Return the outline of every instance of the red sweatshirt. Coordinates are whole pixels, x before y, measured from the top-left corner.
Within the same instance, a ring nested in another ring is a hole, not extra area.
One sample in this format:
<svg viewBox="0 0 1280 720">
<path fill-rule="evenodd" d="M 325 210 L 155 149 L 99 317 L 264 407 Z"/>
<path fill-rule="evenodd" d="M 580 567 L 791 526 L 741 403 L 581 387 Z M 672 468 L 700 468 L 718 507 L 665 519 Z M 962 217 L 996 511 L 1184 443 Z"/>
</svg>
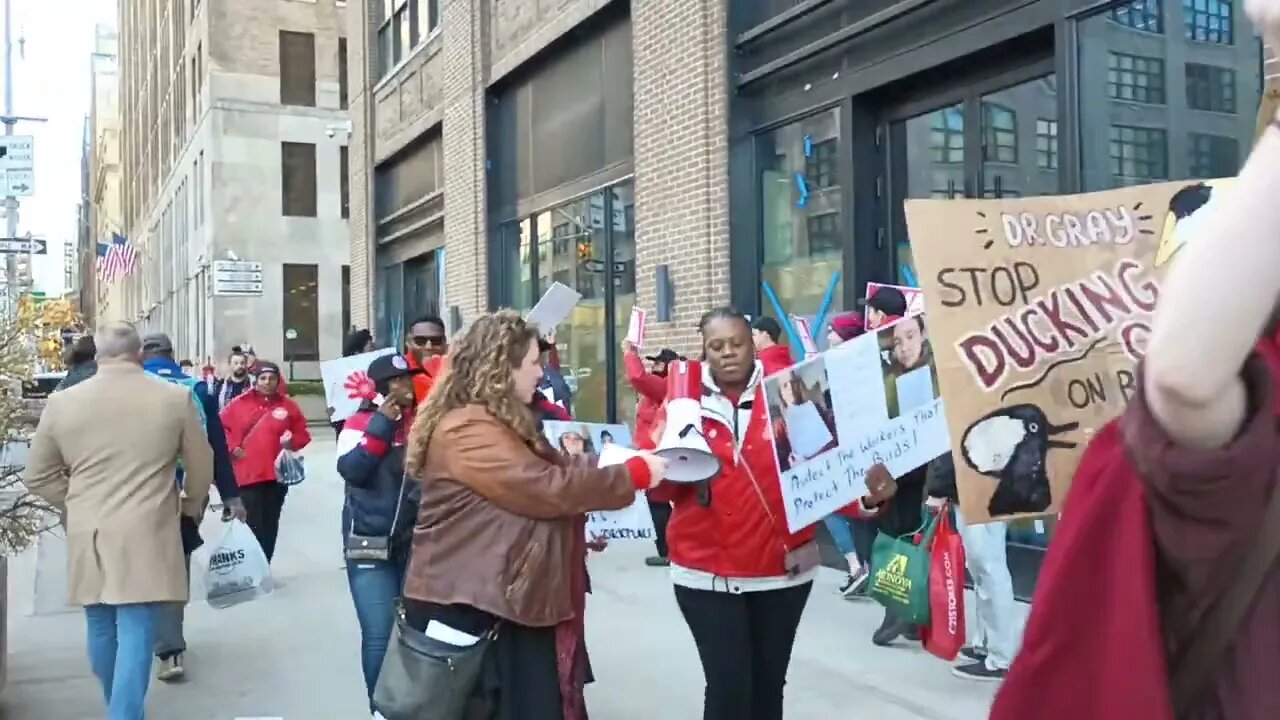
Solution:
<svg viewBox="0 0 1280 720">
<path fill-rule="evenodd" d="M 281 437 L 286 431 L 292 434 L 291 446 L 295 451 L 304 448 L 311 440 L 305 417 L 295 401 L 279 392 L 269 397 L 255 390 L 249 390 L 228 403 L 219 416 L 224 428 L 238 485 L 242 487 L 276 480 L 275 461 L 282 448 Z M 243 450 L 243 456 L 236 458 L 237 450 Z"/>
</svg>

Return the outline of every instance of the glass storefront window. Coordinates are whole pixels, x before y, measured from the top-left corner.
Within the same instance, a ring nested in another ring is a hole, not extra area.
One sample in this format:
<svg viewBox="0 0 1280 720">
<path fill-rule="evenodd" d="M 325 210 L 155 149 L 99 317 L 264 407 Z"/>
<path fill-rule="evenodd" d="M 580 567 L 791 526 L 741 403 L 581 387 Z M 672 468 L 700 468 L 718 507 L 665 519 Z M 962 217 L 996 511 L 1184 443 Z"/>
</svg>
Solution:
<svg viewBox="0 0 1280 720">
<path fill-rule="evenodd" d="M 1261 88 L 1262 51 L 1244 14 L 1232 12 L 1232 3 L 1222 0 L 1184 0 L 1180 2 L 1129 2 L 1122 13 L 1107 12 L 1079 21 L 1079 120 L 1084 191 L 1095 191 L 1168 180 L 1201 179 L 1234 175 L 1252 145 Z M 1120 22 L 1140 14 L 1146 19 L 1142 23 Z M 1152 28 L 1169 28 L 1163 36 L 1151 35 Z M 1116 62 L 1126 62 L 1124 74 L 1115 73 Z M 1119 81 L 1142 86 L 1138 88 L 1116 88 Z M 1160 96 L 1153 102 L 1151 92 L 1158 87 Z"/>
<path fill-rule="evenodd" d="M 840 177 L 840 157 L 849 149 L 841 142 L 839 111 L 831 109 L 757 136 L 757 157 L 761 159 L 760 187 L 762 212 L 763 280 L 771 286 L 786 313 L 813 318 L 819 311 L 836 274 L 844 271 L 833 292 L 828 318 L 842 309 L 843 276 L 853 271 L 843 265 L 843 245 L 849 231 L 848 218 L 844 217 L 844 189 L 849 179 Z M 762 291 L 762 311 L 768 315 L 775 315 L 776 311 Z M 814 332 L 820 342 L 825 333 L 816 327 Z"/>
<path fill-rule="evenodd" d="M 604 255 L 605 245 L 604 194 L 597 193 L 536 215 L 534 226 L 537 236 L 538 290 L 541 294 L 556 281 L 573 288 L 584 295 L 569 318 L 555 330 L 562 372 L 573 393 L 573 415 L 577 420 L 601 422 L 607 419 L 607 403 L 606 324 L 603 287 L 605 275 Z"/>
<path fill-rule="evenodd" d="M 611 218 L 613 254 L 614 331 L 618 347 L 628 331 L 631 311 L 635 303 L 635 279 L 636 251 L 634 233 L 634 187 L 630 182 L 611 189 Z M 618 353 L 614 379 L 617 389 L 617 409 L 618 421 L 634 427 L 637 395 L 626 378 L 625 366 L 619 349 L 609 348 Z M 643 352 L 656 352 L 659 348 L 645 348 Z"/>
</svg>

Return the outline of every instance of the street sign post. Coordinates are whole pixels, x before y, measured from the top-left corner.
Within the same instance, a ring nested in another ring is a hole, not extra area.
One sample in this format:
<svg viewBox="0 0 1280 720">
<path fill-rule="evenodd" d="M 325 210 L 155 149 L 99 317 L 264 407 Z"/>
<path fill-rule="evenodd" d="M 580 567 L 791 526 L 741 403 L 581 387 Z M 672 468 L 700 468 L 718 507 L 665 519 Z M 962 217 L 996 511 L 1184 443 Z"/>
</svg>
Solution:
<svg viewBox="0 0 1280 720">
<path fill-rule="evenodd" d="M 38 239 L 27 237 L 11 237 L 7 238 L 0 238 L 0 254 L 24 254 L 47 255 L 47 241 L 43 239 Z"/>
<path fill-rule="evenodd" d="M 34 194 L 33 149 L 33 136 L 8 135 L 10 136 L 0 136 L 0 196 L 11 197 L 28 197 Z"/>
</svg>

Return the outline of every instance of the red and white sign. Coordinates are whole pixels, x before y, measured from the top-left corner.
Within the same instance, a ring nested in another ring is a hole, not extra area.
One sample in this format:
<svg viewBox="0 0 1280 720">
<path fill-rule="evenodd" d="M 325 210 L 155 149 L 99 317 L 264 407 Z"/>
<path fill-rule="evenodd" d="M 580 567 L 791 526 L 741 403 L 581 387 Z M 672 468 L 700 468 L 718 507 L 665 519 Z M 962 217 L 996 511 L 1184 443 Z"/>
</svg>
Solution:
<svg viewBox="0 0 1280 720">
<path fill-rule="evenodd" d="M 806 318 L 796 315 L 792 315 L 790 319 L 803 347 L 806 358 L 815 357 L 819 352 L 812 335 L 812 330 L 809 322 Z"/>
<path fill-rule="evenodd" d="M 630 317 L 628 329 L 626 337 L 627 341 L 638 348 L 642 348 L 644 344 L 647 315 L 646 311 L 638 307 L 633 307 Z"/>
</svg>

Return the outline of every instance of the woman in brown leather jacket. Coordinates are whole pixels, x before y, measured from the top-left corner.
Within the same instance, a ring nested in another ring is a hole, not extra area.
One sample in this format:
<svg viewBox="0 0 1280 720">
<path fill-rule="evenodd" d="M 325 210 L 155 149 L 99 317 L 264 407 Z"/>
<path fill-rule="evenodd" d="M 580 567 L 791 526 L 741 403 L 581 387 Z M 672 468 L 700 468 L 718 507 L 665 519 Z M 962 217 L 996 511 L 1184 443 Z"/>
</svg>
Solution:
<svg viewBox="0 0 1280 720">
<path fill-rule="evenodd" d="M 408 441 L 407 471 L 422 482 L 422 494 L 404 590 L 406 620 L 410 627 L 438 638 L 453 637 L 463 646 L 499 627 L 485 658 L 485 670 L 474 695 L 476 710 L 467 720 L 577 720 L 566 715 L 557 672 L 555 626 L 574 617 L 571 591 L 573 574 L 581 572 L 580 559 L 573 556 L 577 517 L 584 512 L 625 508 L 634 501 L 636 490 L 647 490 L 661 480 L 666 467 L 661 459 L 645 453 L 622 465 L 602 469 L 558 454 L 540 434 L 530 405 L 542 375 L 537 330 L 513 311 L 502 311 L 478 318 L 461 341 L 454 343 L 450 367 L 419 410 Z"/>
</svg>

